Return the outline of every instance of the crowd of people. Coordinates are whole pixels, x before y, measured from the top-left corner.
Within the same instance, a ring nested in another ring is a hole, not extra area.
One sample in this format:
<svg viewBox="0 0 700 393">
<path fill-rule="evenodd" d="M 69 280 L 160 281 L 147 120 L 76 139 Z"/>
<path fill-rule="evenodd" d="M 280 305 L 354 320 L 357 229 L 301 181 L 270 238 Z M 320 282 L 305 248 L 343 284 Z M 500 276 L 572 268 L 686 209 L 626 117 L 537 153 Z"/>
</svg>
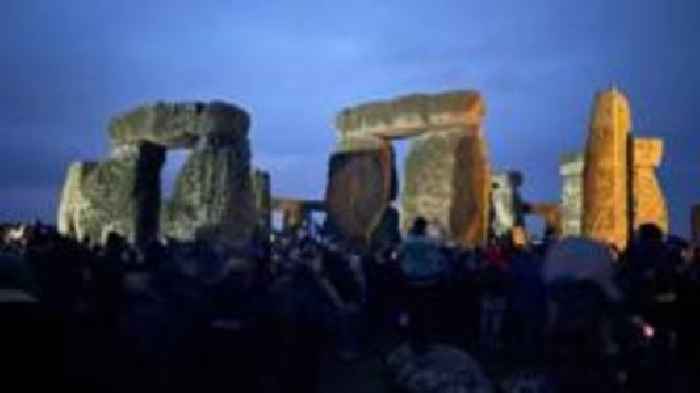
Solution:
<svg viewBox="0 0 700 393">
<path fill-rule="evenodd" d="M 227 385 L 243 392 L 318 392 L 323 361 L 356 362 L 368 357 L 384 355 L 406 340 L 418 357 L 434 344 L 445 343 L 473 354 L 494 373 L 527 368 L 547 369 L 562 391 L 665 391 L 679 375 L 694 375 L 700 351 L 696 337 L 700 323 L 696 307 L 700 302 L 700 253 L 678 238 L 666 239 L 654 225 L 644 225 L 624 254 L 582 238 L 540 243 L 513 242 L 512 237 L 491 240 L 483 249 L 462 249 L 441 241 L 440 234 L 419 218 L 401 243 L 381 243 L 370 249 L 343 242 L 340 238 L 303 227 L 269 236 L 243 248 L 203 243 L 157 242 L 135 248 L 117 234 L 110 234 L 104 245 L 68 238 L 41 224 L 0 232 L 0 317 L 3 322 L 3 350 L 14 371 L 6 374 L 26 386 L 48 382 L 79 391 L 213 391 Z"/>
</svg>

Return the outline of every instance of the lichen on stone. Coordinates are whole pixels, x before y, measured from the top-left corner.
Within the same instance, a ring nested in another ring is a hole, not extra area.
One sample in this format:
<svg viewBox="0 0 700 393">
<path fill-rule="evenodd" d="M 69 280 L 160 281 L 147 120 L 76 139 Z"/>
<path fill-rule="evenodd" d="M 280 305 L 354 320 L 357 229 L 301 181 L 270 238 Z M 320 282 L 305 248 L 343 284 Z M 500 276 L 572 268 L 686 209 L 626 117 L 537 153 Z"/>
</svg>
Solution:
<svg viewBox="0 0 700 393">
<path fill-rule="evenodd" d="M 248 114 L 243 110 L 233 105 L 217 101 L 209 103 L 194 102 L 176 103 L 159 102 L 152 105 L 143 105 L 133 110 L 116 116 L 109 123 L 109 134 L 114 145 L 130 144 L 147 141 L 175 148 L 191 148 L 195 146 L 200 138 L 206 137 L 214 141 L 222 139 L 224 143 L 233 143 L 247 135 L 250 121 Z"/>
<path fill-rule="evenodd" d="M 419 117 L 423 123 L 428 124 L 432 114 L 456 112 L 473 112 L 482 117 L 485 111 L 485 105 L 479 93 L 473 90 L 464 90 L 460 91 L 450 91 L 433 95 L 421 94 L 415 94 L 403 96 L 387 101 L 379 101 L 363 104 L 345 109 L 338 114 L 336 121 L 336 127 L 345 132 L 350 132 L 354 130 L 381 125 L 389 127 L 396 121 L 397 117 L 411 115 Z"/>
</svg>

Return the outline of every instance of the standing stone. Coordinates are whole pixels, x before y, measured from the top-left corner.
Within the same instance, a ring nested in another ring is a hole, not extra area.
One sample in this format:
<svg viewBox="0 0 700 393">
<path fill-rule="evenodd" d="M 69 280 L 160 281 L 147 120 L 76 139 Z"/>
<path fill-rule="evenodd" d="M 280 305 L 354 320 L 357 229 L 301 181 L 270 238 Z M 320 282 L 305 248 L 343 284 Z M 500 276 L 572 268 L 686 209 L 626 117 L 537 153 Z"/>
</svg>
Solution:
<svg viewBox="0 0 700 393">
<path fill-rule="evenodd" d="M 112 149 L 110 159 L 99 163 L 82 163 L 71 166 L 62 194 L 58 215 L 60 231 L 81 238 L 89 237 L 94 241 L 100 241 L 111 231 L 125 235 L 131 242 L 142 243 L 158 236 L 160 221 L 164 234 L 180 240 L 202 239 L 235 242 L 246 241 L 254 227 L 256 207 L 251 184 L 249 143 L 247 138 L 250 119 L 245 111 L 233 105 L 217 101 L 211 102 L 160 103 L 145 105 L 114 117 L 108 126 Z M 166 149 L 194 149 L 177 181 L 174 199 L 160 212 L 160 170 L 164 161 Z"/>
<path fill-rule="evenodd" d="M 75 238 L 81 241 L 85 240 L 88 235 L 86 229 L 83 225 L 84 220 L 83 215 L 88 213 L 89 206 L 83 195 L 83 185 L 88 175 L 98 164 L 93 162 L 75 162 L 69 166 L 61 194 L 59 205 L 57 221 L 57 229 L 61 234 Z"/>
<path fill-rule="evenodd" d="M 583 199 L 583 187 L 584 155 L 581 153 L 573 153 L 564 155 L 561 160 L 560 169 L 560 174 L 562 177 L 562 201 L 561 199 L 562 214 L 561 233 L 563 237 L 570 236 L 574 237 L 582 235 Z"/>
<path fill-rule="evenodd" d="M 493 214 L 491 225 L 491 230 L 495 236 L 503 236 L 508 234 L 514 226 L 520 226 L 524 225 L 523 210 L 522 202 L 518 188 L 522 185 L 522 174 L 516 171 L 509 171 L 507 172 L 497 173 L 492 175 L 491 180 L 492 184 L 491 199 Z"/>
<path fill-rule="evenodd" d="M 271 187 L 270 176 L 268 172 L 257 169 L 254 169 L 251 175 L 252 187 L 254 196 L 257 222 L 257 228 L 265 233 L 269 233 L 271 230 L 271 212 L 272 206 Z"/>
<path fill-rule="evenodd" d="M 226 147 L 207 147 L 193 150 L 176 180 L 173 196 L 163 212 L 164 234 L 169 237 L 183 241 L 201 240 L 209 242 L 219 242 L 231 245 L 239 245 L 249 241 L 256 225 L 255 204 L 250 173 L 250 154 L 248 141 L 245 139 L 234 145 Z"/>
<path fill-rule="evenodd" d="M 304 222 L 306 218 L 306 214 L 303 201 L 294 199 L 285 199 L 275 198 L 274 203 L 274 209 L 282 212 L 282 230 L 285 232 L 293 231 L 303 226 Z"/>
<path fill-rule="evenodd" d="M 631 124 L 631 112 L 627 98 L 615 88 L 598 93 L 595 100 L 587 143 L 584 167 L 584 201 L 583 234 L 593 239 L 614 245 L 620 250 L 625 250 L 629 237 L 629 181 L 628 177 L 629 165 L 628 147 Z"/>
<path fill-rule="evenodd" d="M 387 208 L 396 195 L 396 179 L 393 150 L 389 142 L 383 142 L 378 148 L 359 150 L 336 151 L 330 158 L 328 187 L 326 193 L 326 203 L 328 218 L 332 227 L 347 239 L 359 244 L 367 244 L 378 225 L 382 222 Z"/>
<path fill-rule="evenodd" d="M 663 155 L 663 140 L 655 138 L 634 138 L 633 165 L 633 220 L 634 230 L 638 229 L 640 225 L 648 223 L 656 224 L 661 230 L 667 233 L 669 228 L 668 210 L 662 190 L 656 175 L 656 169 L 660 166 Z"/>
<path fill-rule="evenodd" d="M 417 216 L 423 216 L 442 227 L 449 239 L 463 245 L 472 246 L 486 242 L 488 228 L 490 179 L 485 142 L 481 134 L 481 125 L 485 112 L 485 103 L 478 91 L 462 90 L 429 95 L 416 94 L 399 97 L 390 100 L 367 103 L 345 109 L 337 116 L 336 123 L 340 138 L 338 150 L 332 157 L 327 198 L 331 227 L 336 226 L 345 237 L 365 241 L 382 218 L 395 193 L 393 170 L 385 157 L 389 157 L 388 140 L 415 137 L 407 162 L 406 181 L 402 203 L 402 226 L 405 231 Z"/>
<path fill-rule="evenodd" d="M 422 134 L 414 139 L 407 158 L 405 171 L 406 175 L 402 203 L 402 223 L 404 230 L 408 229 L 417 216 L 421 216 L 441 227 L 448 239 L 466 247 L 473 247 L 484 244 L 487 240 L 489 220 L 490 176 L 486 145 L 479 128 L 475 126 Z"/>
<path fill-rule="evenodd" d="M 165 153 L 162 147 L 149 143 L 140 143 L 136 145 L 123 146 L 118 155 L 101 163 L 74 163 L 69 169 L 59 208 L 59 230 L 63 233 L 83 239 L 88 238 L 94 242 L 104 242 L 110 232 L 118 233 L 133 243 L 142 244 L 157 238 L 159 223 L 158 215 L 160 204 L 160 171 L 165 159 Z"/>
</svg>

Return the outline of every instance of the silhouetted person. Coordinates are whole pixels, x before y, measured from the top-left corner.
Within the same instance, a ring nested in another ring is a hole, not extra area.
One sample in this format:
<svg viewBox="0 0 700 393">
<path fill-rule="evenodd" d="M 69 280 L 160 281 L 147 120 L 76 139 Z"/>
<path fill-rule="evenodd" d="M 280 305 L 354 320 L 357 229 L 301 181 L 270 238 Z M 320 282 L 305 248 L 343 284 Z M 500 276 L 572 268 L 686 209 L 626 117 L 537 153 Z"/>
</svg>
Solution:
<svg viewBox="0 0 700 393">
<path fill-rule="evenodd" d="M 399 253 L 400 264 L 406 289 L 409 314 L 409 338 L 411 346 L 414 352 L 421 354 L 427 351 L 430 341 L 431 328 L 430 323 L 432 318 L 431 312 L 447 269 L 445 258 L 439 245 L 427 236 L 427 222 L 422 216 L 415 219 L 410 232 L 400 248 Z"/>
<path fill-rule="evenodd" d="M 662 230 L 654 224 L 644 224 L 639 227 L 637 240 L 632 246 L 628 255 L 629 271 L 629 294 L 632 310 L 638 313 L 651 322 L 658 328 L 662 330 L 668 330 L 672 328 L 673 317 L 673 310 L 675 305 L 676 289 L 676 276 L 669 249 L 664 242 Z"/>
<path fill-rule="evenodd" d="M 322 254 L 308 250 L 300 255 L 301 263 L 295 263 L 289 296 L 289 319 L 283 328 L 285 355 L 281 383 L 284 391 L 295 392 L 318 392 L 320 373 L 322 346 L 328 332 L 327 319 L 335 304 L 341 302 L 340 298 L 331 285 L 327 278 Z"/>
<path fill-rule="evenodd" d="M 7 390 L 37 391 L 48 385 L 60 390 L 64 381 L 62 376 L 63 364 L 62 329 L 61 324 L 54 318 L 54 314 L 41 303 L 33 292 L 33 276 L 24 261 L 17 257 L 0 253 L 0 333 L 0 349 L 2 353 L 0 364 L 2 386 Z"/>
<path fill-rule="evenodd" d="M 116 233 L 109 233 L 105 247 L 105 253 L 104 257 L 96 261 L 95 270 L 96 292 L 96 303 L 98 318 L 98 322 L 102 328 L 110 331 L 117 328 L 120 313 L 124 295 L 123 281 L 124 277 L 124 264 L 123 257 L 126 247 L 124 239 Z"/>
</svg>

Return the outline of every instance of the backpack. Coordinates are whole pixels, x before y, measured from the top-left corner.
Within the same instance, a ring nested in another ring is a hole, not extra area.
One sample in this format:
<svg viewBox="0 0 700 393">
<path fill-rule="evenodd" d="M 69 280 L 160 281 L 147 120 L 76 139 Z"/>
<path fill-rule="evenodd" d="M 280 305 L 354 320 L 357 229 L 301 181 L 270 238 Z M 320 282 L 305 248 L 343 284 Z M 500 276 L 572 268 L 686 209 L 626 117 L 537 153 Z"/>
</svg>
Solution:
<svg viewBox="0 0 700 393">
<path fill-rule="evenodd" d="M 403 274 L 409 285 L 427 285 L 434 284 L 444 277 L 445 269 L 445 261 L 440 249 L 430 240 L 418 237 L 414 237 L 407 240 L 402 247 L 402 257 L 400 263 L 400 267 Z"/>
</svg>

